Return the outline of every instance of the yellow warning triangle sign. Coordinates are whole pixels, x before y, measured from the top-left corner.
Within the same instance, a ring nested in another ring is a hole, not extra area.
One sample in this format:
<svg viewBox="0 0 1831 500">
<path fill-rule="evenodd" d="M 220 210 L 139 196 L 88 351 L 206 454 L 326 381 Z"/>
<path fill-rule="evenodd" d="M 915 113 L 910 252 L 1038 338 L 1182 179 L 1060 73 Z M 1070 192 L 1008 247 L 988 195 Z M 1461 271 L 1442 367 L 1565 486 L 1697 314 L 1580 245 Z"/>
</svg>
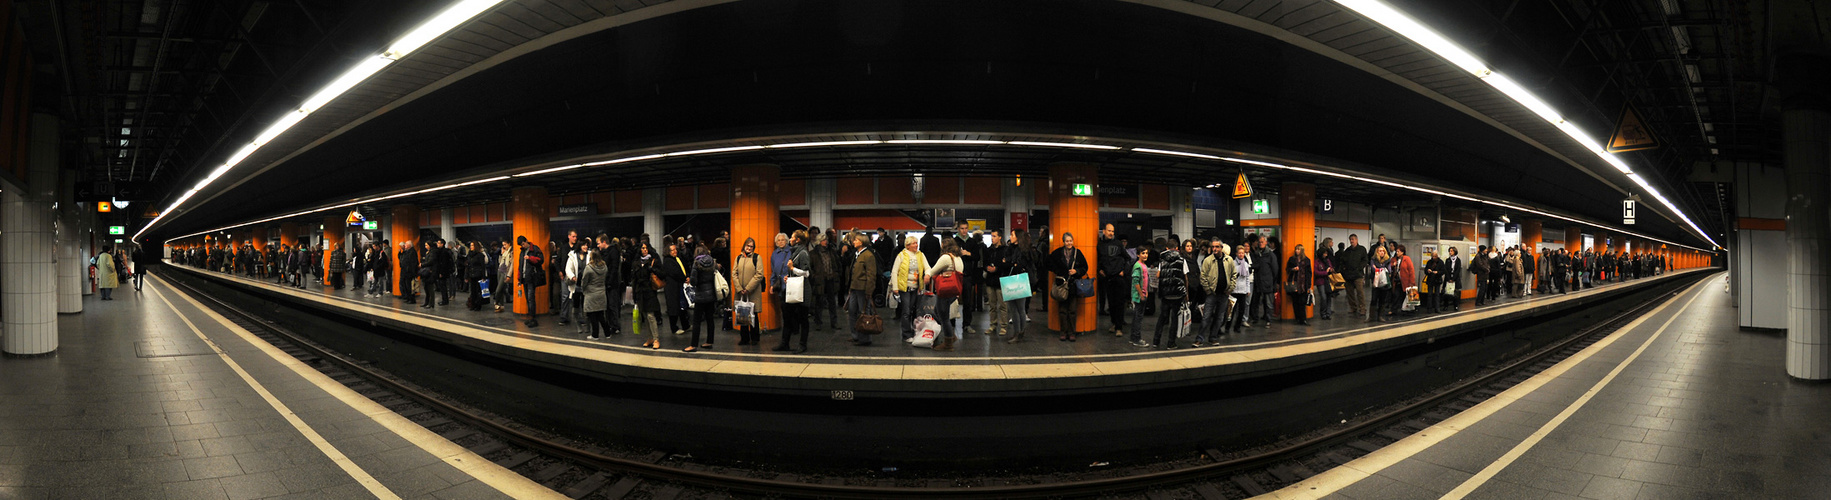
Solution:
<svg viewBox="0 0 1831 500">
<path fill-rule="evenodd" d="M 1253 195 L 1253 190 L 1249 180 L 1242 170 L 1238 175 L 1233 189 L 1232 198 L 1237 199 L 1248 198 Z"/>
<path fill-rule="evenodd" d="M 1654 149 L 1658 148 L 1660 144 L 1650 129 L 1645 126 L 1641 119 L 1631 106 L 1624 106 L 1622 115 L 1615 130 L 1605 148 L 1607 152 L 1616 153 L 1631 151 Z"/>
</svg>

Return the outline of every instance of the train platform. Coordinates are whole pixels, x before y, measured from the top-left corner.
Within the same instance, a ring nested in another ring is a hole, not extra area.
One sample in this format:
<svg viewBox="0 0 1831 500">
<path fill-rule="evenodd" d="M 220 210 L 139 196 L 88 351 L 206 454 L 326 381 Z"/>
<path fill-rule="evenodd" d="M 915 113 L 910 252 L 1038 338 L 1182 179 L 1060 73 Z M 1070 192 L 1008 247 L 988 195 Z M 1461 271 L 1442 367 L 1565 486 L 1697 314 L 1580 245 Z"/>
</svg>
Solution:
<svg viewBox="0 0 1831 500">
<path fill-rule="evenodd" d="M 118 288 L 111 302 L 85 296 L 85 314 L 58 316 L 61 347 L 54 355 L 0 359 L 0 494 L 0 498 L 227 499 L 272 498 L 565 498 L 536 483 L 496 465 L 394 413 L 293 359 L 153 276 L 139 292 L 130 287 Z"/>
<path fill-rule="evenodd" d="M 1741 330 L 1726 281 L 1713 277 L 1696 284 L 1622 330 L 1528 380 L 1464 412 L 1385 448 L 1271 494 L 1275 498 L 1478 498 L 1549 499 L 1823 498 L 1831 488 L 1831 452 L 1822 424 L 1831 419 L 1831 385 L 1790 379 L 1785 369 L 1786 335 L 1782 332 Z"/>
<path fill-rule="evenodd" d="M 263 280 L 173 265 L 164 268 L 212 279 L 266 298 L 406 331 L 513 361 L 619 381 L 771 391 L 870 391 L 880 394 L 1031 394 L 1039 391 L 1106 392 L 1200 384 L 1260 377 L 1377 353 L 1527 317 L 1563 310 L 1704 270 L 1687 270 L 1565 294 L 1502 300 L 1497 304 L 1475 309 L 1466 300 L 1460 312 L 1420 316 L 1393 323 L 1370 324 L 1347 313 L 1343 304 L 1334 319 L 1303 327 L 1281 322 L 1224 337 L 1222 346 L 1174 350 L 1138 348 L 1113 335 L 1083 334 L 1078 342 L 1060 342 L 1033 321 L 1024 343 L 1006 344 L 1001 337 L 968 333 L 953 353 L 913 348 L 898 342 L 896 332 L 881 336 L 872 346 L 852 346 L 846 329 L 812 328 L 809 353 L 796 355 L 769 351 L 780 338 L 766 333 L 760 346 L 736 346 L 734 332 L 719 332 L 717 348 L 685 354 L 686 336 L 662 334 L 664 350 L 639 347 L 646 337 L 627 334 L 605 340 L 587 340 L 573 327 L 543 317 L 539 327 L 526 328 L 514 314 L 468 311 L 455 303 L 428 311 L 394 297 L 366 298 L 361 291 L 314 285 L 301 289 Z M 1046 313 L 1036 309 L 1030 317 L 1042 320 Z"/>
</svg>

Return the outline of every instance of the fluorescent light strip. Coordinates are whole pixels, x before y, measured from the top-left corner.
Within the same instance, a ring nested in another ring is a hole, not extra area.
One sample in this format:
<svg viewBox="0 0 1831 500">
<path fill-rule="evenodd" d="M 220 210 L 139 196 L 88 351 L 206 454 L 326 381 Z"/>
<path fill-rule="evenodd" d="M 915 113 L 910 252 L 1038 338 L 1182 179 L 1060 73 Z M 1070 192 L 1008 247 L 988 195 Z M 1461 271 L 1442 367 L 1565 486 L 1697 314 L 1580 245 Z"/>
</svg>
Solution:
<svg viewBox="0 0 1831 500">
<path fill-rule="evenodd" d="M 1075 143 L 1043 142 L 1029 141 L 1010 141 L 1006 144 L 1025 146 L 1056 147 L 1104 150 L 1117 150 L 1122 148 L 1116 146 Z"/>
<path fill-rule="evenodd" d="M 575 169 L 584 167 L 586 164 L 572 164 L 529 172 L 514 174 L 513 177 L 523 177 Z"/>
<path fill-rule="evenodd" d="M 1638 177 L 1624 161 L 1604 149 L 1600 143 L 1572 125 L 1547 103 L 1509 78 L 1494 71 L 1468 52 L 1407 15 L 1378 0 L 1335 0 L 1339 4 L 1358 13 L 1415 42 L 1500 91 L 1556 127 L 1650 192 L 1652 188 L 1644 178 Z M 1721 246 L 1699 228 L 1674 204 L 1662 198 L 1658 198 L 1667 209 L 1684 221 L 1702 238 L 1714 246 Z"/>
<path fill-rule="evenodd" d="M 885 142 L 891 144 L 948 144 L 971 145 L 989 145 L 1004 144 L 1004 141 L 982 140 L 962 140 L 940 139 L 904 139 L 900 140 L 890 140 Z"/>
<path fill-rule="evenodd" d="M 509 179 L 512 176 L 499 176 L 490 178 L 475 180 L 458 184 L 455 186 L 467 186 L 492 182 Z"/>
<path fill-rule="evenodd" d="M 861 140 L 859 141 L 835 141 L 813 142 L 789 143 L 767 145 L 763 147 L 774 149 L 809 147 L 836 146 L 861 145 L 879 144 L 884 141 L 872 140 Z"/>
<path fill-rule="evenodd" d="M 667 153 L 664 155 L 669 157 L 719 153 L 737 151 L 763 149 L 763 146 L 756 146 L 744 146 L 716 148 Z"/>
<path fill-rule="evenodd" d="M 665 157 L 665 154 L 652 154 L 641 156 L 631 157 L 602 161 L 581 164 L 587 167 L 597 166 L 635 161 Z"/>
<path fill-rule="evenodd" d="M 1141 148 L 1133 147 L 1131 151 L 1157 154 L 1170 155 L 1219 160 L 1223 159 L 1222 157 L 1211 155 L 1177 151 L 1145 148 Z"/>
<path fill-rule="evenodd" d="M 203 188 L 265 144 L 273 140 L 307 116 L 381 70 L 427 43 L 497 4 L 503 0 L 462 0 L 414 29 L 388 47 L 384 53 L 364 59 L 307 99 L 297 108 L 270 125 L 214 172 L 199 184 L 194 191 Z M 189 198 L 188 194 L 168 207 L 166 211 L 135 233 L 135 240 L 156 225 Z"/>
</svg>

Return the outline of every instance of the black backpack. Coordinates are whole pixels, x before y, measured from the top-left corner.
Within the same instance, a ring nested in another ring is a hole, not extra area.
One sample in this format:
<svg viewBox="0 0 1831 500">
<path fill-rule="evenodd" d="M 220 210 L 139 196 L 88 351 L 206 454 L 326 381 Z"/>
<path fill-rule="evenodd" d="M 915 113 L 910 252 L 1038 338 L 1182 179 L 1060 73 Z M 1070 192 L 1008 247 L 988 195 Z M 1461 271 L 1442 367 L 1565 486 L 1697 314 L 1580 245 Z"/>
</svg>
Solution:
<svg viewBox="0 0 1831 500">
<path fill-rule="evenodd" d="M 1173 253 L 1165 254 L 1165 258 L 1160 267 L 1162 273 L 1158 280 L 1159 295 L 1164 299 L 1173 300 L 1180 300 L 1186 298 L 1188 291 L 1187 281 L 1180 257 Z"/>
</svg>

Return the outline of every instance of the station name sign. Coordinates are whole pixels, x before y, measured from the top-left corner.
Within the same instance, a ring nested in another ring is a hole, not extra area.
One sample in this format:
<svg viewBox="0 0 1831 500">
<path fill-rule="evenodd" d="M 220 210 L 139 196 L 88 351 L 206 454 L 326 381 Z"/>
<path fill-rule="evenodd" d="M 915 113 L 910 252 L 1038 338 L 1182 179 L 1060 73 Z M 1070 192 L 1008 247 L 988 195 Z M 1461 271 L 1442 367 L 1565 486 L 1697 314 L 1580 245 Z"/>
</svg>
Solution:
<svg viewBox="0 0 1831 500">
<path fill-rule="evenodd" d="M 572 204 L 570 205 L 563 205 L 559 206 L 558 211 L 559 215 L 563 216 L 576 215 L 597 215 L 597 204 Z"/>
</svg>

